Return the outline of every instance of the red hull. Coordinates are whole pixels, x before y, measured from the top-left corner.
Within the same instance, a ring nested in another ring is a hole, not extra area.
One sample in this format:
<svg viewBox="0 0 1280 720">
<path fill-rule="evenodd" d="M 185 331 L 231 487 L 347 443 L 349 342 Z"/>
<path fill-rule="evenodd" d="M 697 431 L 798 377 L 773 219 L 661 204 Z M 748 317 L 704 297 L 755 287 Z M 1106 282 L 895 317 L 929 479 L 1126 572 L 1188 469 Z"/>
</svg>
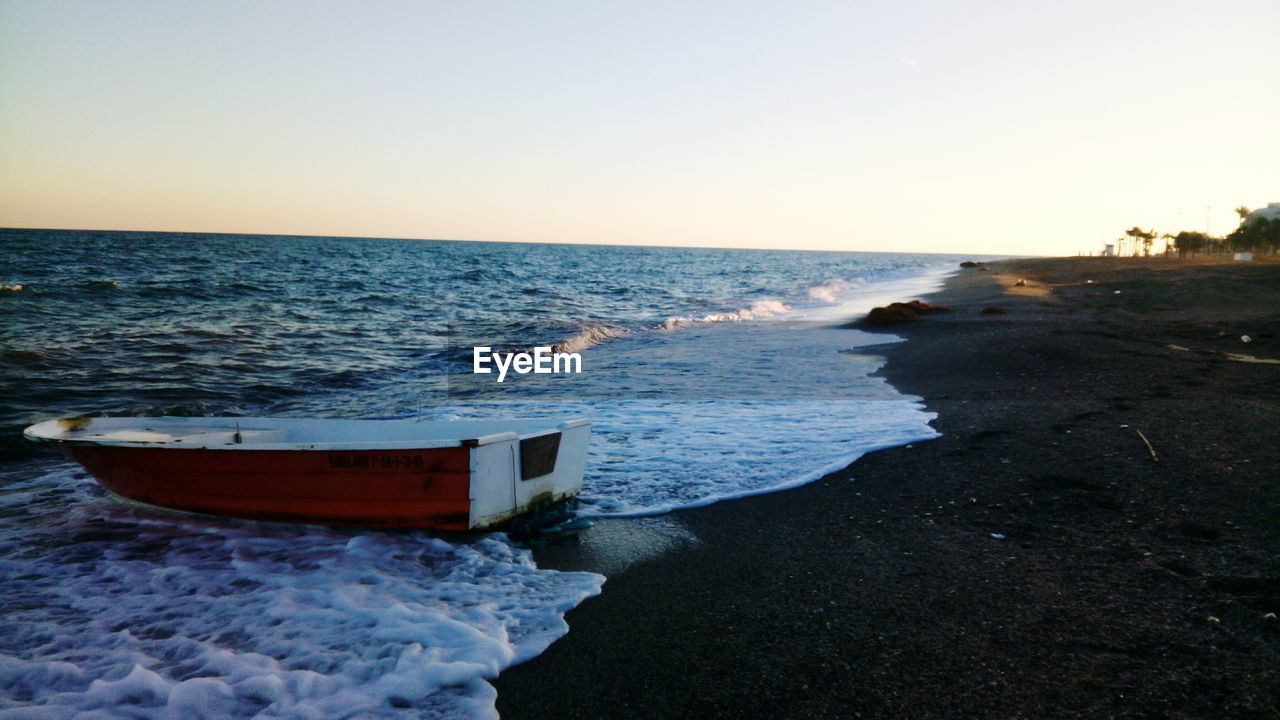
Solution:
<svg viewBox="0 0 1280 720">
<path fill-rule="evenodd" d="M 254 519 L 325 524 L 466 531 L 470 520 L 470 450 L 464 446 L 411 450 L 330 451 L 322 450 L 233 450 L 150 448 L 71 444 L 62 449 L 87 469 L 106 488 L 120 496 L 155 505 L 201 513 Z"/>
</svg>

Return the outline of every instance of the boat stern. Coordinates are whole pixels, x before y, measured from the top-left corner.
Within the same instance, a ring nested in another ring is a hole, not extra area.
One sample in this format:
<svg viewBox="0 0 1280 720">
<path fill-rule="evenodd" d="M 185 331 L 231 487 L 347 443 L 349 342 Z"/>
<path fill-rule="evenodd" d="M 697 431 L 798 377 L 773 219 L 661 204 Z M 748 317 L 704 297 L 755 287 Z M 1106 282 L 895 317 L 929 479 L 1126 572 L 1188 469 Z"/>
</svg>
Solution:
<svg viewBox="0 0 1280 720">
<path fill-rule="evenodd" d="M 585 417 L 564 422 L 548 430 L 518 435 L 512 433 L 475 445 L 472 457 L 471 528 L 478 529 L 496 527 L 545 505 L 576 497 L 581 492 L 591 429 L 591 421 Z"/>
</svg>

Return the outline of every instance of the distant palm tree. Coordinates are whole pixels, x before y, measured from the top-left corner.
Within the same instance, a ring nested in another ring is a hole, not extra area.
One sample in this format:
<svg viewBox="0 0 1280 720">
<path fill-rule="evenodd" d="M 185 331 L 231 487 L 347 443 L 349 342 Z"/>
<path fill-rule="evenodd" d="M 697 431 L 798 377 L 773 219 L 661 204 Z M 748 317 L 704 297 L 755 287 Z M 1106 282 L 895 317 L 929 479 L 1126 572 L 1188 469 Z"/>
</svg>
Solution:
<svg viewBox="0 0 1280 720">
<path fill-rule="evenodd" d="M 1139 240 L 1143 237 L 1144 232 L 1139 226 L 1135 226 L 1125 231 L 1125 235 L 1129 237 L 1133 251 L 1134 256 L 1138 255 L 1137 250 Z M 1119 254 L 1123 255 L 1123 251 Z"/>
</svg>

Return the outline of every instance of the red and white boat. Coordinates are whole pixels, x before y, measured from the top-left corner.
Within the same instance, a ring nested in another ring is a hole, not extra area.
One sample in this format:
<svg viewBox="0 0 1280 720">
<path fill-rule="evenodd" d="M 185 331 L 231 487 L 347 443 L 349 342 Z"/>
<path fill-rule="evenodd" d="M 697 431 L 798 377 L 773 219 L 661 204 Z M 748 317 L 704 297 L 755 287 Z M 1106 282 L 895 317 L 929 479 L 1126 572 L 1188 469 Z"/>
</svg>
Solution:
<svg viewBox="0 0 1280 720">
<path fill-rule="evenodd" d="M 122 497 L 164 507 L 223 516 L 320 524 L 432 529 L 458 531 L 496 527 L 533 510 L 576 497 L 581 490 L 591 422 L 584 417 L 563 422 L 527 420 L 417 422 L 410 420 L 360 420 L 210 417 L 92 417 L 49 420 L 27 428 L 23 434 L 33 441 L 54 443 L 88 470 L 102 486 Z"/>
</svg>

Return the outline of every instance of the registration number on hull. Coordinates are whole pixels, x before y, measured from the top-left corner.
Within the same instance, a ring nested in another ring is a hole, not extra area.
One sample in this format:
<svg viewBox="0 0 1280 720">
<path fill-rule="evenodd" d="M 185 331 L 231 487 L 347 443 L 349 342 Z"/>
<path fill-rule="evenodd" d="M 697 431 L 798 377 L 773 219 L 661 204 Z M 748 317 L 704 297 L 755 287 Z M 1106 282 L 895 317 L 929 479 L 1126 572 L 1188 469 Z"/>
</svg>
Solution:
<svg viewBox="0 0 1280 720">
<path fill-rule="evenodd" d="M 422 455 L 379 455 L 357 454 L 332 454 L 328 456 L 329 466 L 336 469 L 402 470 L 419 470 L 424 468 L 424 460 Z"/>
</svg>

